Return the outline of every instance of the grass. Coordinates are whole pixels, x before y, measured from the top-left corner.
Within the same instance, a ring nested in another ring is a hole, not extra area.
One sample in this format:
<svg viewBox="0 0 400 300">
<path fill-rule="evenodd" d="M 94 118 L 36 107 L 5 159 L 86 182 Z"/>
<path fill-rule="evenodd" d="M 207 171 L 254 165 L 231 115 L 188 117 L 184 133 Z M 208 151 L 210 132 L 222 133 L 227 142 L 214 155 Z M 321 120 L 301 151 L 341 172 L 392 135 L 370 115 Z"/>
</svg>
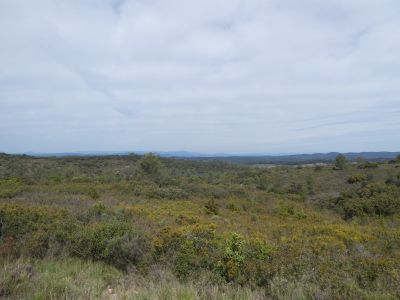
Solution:
<svg viewBox="0 0 400 300">
<path fill-rule="evenodd" d="M 95 263 L 72 258 L 68 258 L 60 260 L 19 260 L 15 262 L 6 262 L 2 267 L 2 273 L 0 281 L 2 288 L 2 296 L 11 296 L 9 298 L 22 299 L 97 299 L 101 297 L 108 285 L 119 279 L 122 275 L 119 271 L 112 267 L 99 263 Z"/>
<path fill-rule="evenodd" d="M 68 258 L 60 260 L 20 260 L 13 262 L 2 262 L 0 280 L 1 296 L 13 299 L 115 299 L 163 299 L 183 299 L 263 299 L 262 291 L 256 291 L 238 286 L 226 285 L 211 285 L 207 274 L 205 274 L 197 281 L 180 282 L 169 270 L 161 267 L 153 267 L 146 276 L 135 274 L 124 274 L 114 268 L 101 263 L 84 261 L 79 259 Z"/>
</svg>

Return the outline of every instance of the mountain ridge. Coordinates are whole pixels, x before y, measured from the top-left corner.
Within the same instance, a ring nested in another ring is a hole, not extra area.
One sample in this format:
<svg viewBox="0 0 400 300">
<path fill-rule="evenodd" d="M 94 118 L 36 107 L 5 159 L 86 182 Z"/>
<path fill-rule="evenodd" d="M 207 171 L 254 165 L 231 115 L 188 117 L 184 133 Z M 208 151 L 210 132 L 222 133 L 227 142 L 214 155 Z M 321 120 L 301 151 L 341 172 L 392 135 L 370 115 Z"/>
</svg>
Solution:
<svg viewBox="0 0 400 300">
<path fill-rule="evenodd" d="M 135 154 L 136 155 L 143 155 L 150 152 L 164 158 L 172 158 L 209 161 L 214 160 L 219 160 L 233 163 L 246 164 L 296 164 L 319 163 L 329 163 L 335 160 L 336 156 L 341 152 L 315 153 L 285 154 L 278 153 L 274 154 L 246 154 L 210 153 L 203 153 L 184 151 L 120 151 L 78 151 L 76 152 L 69 152 L 47 153 L 31 152 L 19 153 L 19 155 L 26 155 L 36 157 L 58 157 L 79 156 L 83 157 L 88 156 L 123 156 Z M 366 160 L 377 161 L 390 160 L 400 155 L 400 152 L 381 151 L 377 152 L 369 151 L 371 152 L 350 152 L 342 153 L 348 160 L 353 161 L 360 157 Z"/>
</svg>

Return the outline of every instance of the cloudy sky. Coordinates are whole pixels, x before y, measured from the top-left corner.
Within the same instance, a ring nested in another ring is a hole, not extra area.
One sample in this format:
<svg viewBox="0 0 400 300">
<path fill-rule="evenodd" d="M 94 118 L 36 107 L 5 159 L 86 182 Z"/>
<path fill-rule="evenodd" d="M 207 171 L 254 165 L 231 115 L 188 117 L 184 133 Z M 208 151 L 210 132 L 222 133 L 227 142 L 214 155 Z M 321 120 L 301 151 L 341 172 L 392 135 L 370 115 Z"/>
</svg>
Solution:
<svg viewBox="0 0 400 300">
<path fill-rule="evenodd" d="M 0 0 L 0 152 L 50 152 L 88 150 L 183 150 L 203 152 L 255 153 L 296 153 L 303 152 L 400 150 L 400 0 L 394 0 L 79 0 Z"/>
</svg>

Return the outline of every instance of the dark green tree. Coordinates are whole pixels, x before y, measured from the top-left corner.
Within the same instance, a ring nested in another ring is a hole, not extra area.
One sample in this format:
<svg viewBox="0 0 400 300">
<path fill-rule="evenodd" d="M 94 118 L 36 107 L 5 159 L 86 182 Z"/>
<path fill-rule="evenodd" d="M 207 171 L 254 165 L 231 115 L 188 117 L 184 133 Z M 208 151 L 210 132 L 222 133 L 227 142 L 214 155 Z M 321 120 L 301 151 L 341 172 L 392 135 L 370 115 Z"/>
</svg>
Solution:
<svg viewBox="0 0 400 300">
<path fill-rule="evenodd" d="M 347 161 L 346 157 L 342 154 L 338 154 L 336 157 L 335 162 L 335 169 L 342 170 L 344 169 L 347 163 Z"/>
<path fill-rule="evenodd" d="M 150 153 L 145 155 L 137 162 L 140 169 L 144 174 L 149 176 L 152 177 L 158 176 L 160 171 L 161 166 L 161 162 L 159 158 L 155 155 L 152 153 Z"/>
</svg>

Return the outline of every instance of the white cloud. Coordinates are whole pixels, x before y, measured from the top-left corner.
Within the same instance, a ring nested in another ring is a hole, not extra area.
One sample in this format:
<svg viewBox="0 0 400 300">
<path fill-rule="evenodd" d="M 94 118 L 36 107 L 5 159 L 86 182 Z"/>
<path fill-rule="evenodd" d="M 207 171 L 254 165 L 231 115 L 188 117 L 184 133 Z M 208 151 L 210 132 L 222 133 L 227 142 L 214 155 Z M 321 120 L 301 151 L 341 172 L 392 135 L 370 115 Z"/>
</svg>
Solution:
<svg viewBox="0 0 400 300">
<path fill-rule="evenodd" d="M 1 0 L 0 5 L 0 151 L 128 150 L 133 149 L 210 151 L 215 152 L 290 152 L 384 150 L 398 150 L 400 146 L 400 38 L 400 2 L 393 0 L 323 0 L 230 0 L 212 1 L 112 0 L 106 1 L 84 0 Z"/>
</svg>

